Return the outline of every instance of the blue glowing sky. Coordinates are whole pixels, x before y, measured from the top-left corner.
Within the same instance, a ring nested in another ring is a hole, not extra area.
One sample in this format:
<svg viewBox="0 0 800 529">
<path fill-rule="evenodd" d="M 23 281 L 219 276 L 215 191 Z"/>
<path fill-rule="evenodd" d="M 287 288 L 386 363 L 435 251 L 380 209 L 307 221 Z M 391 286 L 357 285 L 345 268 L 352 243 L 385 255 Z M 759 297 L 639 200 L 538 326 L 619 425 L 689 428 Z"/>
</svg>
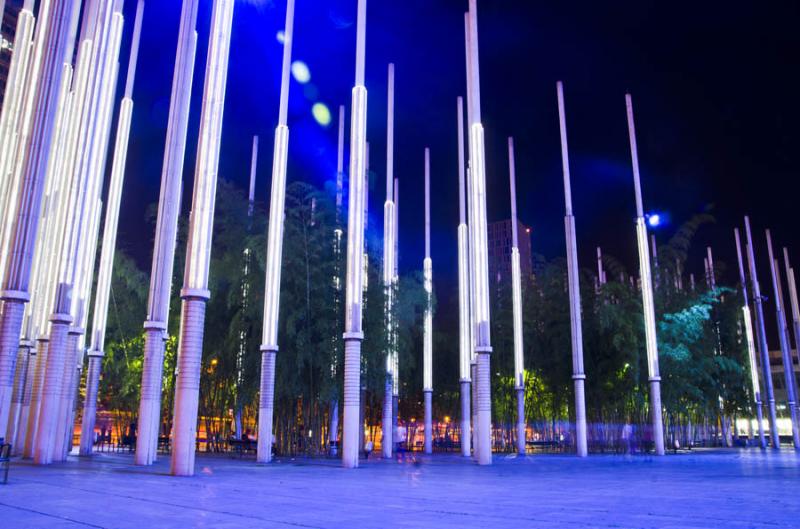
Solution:
<svg viewBox="0 0 800 529">
<path fill-rule="evenodd" d="M 758 6 L 751 2 L 692 2 L 483 0 L 479 2 L 483 117 L 487 140 L 489 220 L 508 218 L 506 137 L 515 136 L 520 220 L 532 226 L 534 251 L 553 258 L 563 253 L 563 197 L 555 89 L 556 79 L 564 80 L 580 258 L 589 267 L 596 244 L 633 267 L 635 263 L 634 207 L 623 94 L 632 90 L 637 116 L 645 207 L 677 223 L 712 206 L 720 222 L 700 234 L 701 242 L 713 242 L 719 254 L 733 264 L 732 226 L 746 210 L 755 214 L 757 226 L 772 225 L 778 240 L 800 247 L 800 238 L 789 228 L 796 194 L 779 191 L 797 171 L 799 67 L 798 5 L 787 2 Z M 433 258 L 437 279 L 455 274 L 457 206 L 455 99 L 464 92 L 463 14 L 467 0 L 372 1 L 368 6 L 367 75 L 371 160 L 377 183 L 370 194 L 371 226 L 381 226 L 385 154 L 386 65 L 396 62 L 396 175 L 401 179 L 401 268 L 421 268 L 423 248 L 422 184 L 424 146 L 432 150 Z M 289 178 L 318 182 L 334 177 L 337 105 L 349 103 L 354 72 L 355 0 L 297 0 L 294 57 L 307 65 L 308 83 L 292 82 L 289 113 L 290 141 Z M 240 0 L 236 5 L 219 175 L 247 189 L 252 134 L 262 137 L 256 199 L 268 201 L 273 129 L 277 119 L 281 45 L 276 36 L 284 25 L 284 0 Z M 146 269 L 151 250 L 140 229 L 146 205 L 157 201 L 180 5 L 179 0 L 149 0 L 145 13 L 140 63 L 134 93 L 134 121 L 119 241 Z M 184 215 L 190 201 L 211 0 L 200 0 L 198 53 L 185 173 Z M 313 104 L 325 104 L 333 114 L 332 126 L 322 128 L 311 113 Z M 126 0 L 126 49 L 136 1 Z M 688 268 L 702 271 L 701 256 Z M 671 223 L 661 223 L 666 237 Z"/>
</svg>

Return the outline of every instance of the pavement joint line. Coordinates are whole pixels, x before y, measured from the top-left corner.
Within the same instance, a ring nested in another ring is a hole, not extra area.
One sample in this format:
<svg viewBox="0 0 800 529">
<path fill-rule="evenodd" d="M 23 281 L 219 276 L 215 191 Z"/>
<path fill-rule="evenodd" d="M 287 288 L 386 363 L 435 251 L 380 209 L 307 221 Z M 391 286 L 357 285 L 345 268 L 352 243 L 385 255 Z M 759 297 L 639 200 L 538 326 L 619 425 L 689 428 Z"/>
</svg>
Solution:
<svg viewBox="0 0 800 529">
<path fill-rule="evenodd" d="M 104 527 L 85 522 L 62 516 L 52 514 L 25 507 L 22 507 L 1 502 L 0 501 L 0 505 L 10 508 L 22 511 L 34 513 L 43 516 L 57 519 L 62 520 L 81 525 L 88 527 L 93 527 L 99 529 L 105 529 Z"/>
</svg>

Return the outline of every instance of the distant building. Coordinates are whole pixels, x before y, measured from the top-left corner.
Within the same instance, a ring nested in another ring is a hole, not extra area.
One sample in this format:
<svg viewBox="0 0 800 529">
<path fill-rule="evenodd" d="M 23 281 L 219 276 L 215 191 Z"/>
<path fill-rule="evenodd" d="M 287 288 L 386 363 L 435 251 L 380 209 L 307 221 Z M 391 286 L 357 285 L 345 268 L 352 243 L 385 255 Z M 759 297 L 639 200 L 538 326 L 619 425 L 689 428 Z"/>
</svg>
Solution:
<svg viewBox="0 0 800 529">
<path fill-rule="evenodd" d="M 0 108 L 2 108 L 9 71 L 12 53 L 12 45 L 14 40 L 18 16 L 21 7 L 19 2 L 15 1 L 8 1 L 6 4 L 5 13 L 2 19 L 0 45 Z"/>
<path fill-rule="evenodd" d="M 511 280 L 512 223 L 509 219 L 488 224 L 488 256 L 489 278 L 491 283 Z M 531 244 L 531 228 L 518 221 L 518 232 L 521 275 L 523 279 L 531 276 L 533 272 Z"/>
</svg>

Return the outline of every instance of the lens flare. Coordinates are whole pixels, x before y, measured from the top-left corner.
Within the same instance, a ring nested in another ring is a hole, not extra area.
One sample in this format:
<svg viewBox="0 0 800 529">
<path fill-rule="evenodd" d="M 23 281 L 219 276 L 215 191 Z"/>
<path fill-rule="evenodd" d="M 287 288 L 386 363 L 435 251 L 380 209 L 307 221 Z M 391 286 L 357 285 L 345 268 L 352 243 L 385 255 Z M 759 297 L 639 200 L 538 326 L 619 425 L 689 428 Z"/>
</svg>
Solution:
<svg viewBox="0 0 800 529">
<path fill-rule="evenodd" d="M 331 113 L 328 107 L 323 103 L 319 102 L 312 105 L 312 114 L 317 123 L 325 127 L 329 126 L 331 122 Z"/>
<path fill-rule="evenodd" d="M 291 63 L 291 71 L 292 75 L 297 82 L 301 84 L 309 83 L 311 77 L 310 71 L 308 67 L 304 62 L 298 60 Z"/>
</svg>

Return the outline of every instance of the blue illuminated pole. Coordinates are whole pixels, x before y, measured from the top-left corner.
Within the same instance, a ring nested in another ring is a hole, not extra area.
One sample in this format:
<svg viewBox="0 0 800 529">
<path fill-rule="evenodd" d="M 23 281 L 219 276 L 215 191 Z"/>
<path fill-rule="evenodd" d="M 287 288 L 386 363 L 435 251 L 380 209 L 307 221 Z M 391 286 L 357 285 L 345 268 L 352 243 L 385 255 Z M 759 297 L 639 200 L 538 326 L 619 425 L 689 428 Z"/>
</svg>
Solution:
<svg viewBox="0 0 800 529">
<path fill-rule="evenodd" d="M 294 12 L 294 0 L 288 0 L 287 5 L 285 29 L 278 125 L 276 129 L 273 160 L 265 285 L 264 312 L 260 390 L 257 461 L 263 463 L 270 462 L 272 458 L 275 369 L 276 358 L 278 350 L 278 333 L 281 267 L 283 244 L 285 196 L 289 132 L 287 122 Z"/>
<path fill-rule="evenodd" d="M 432 376 L 433 329 L 432 324 L 433 313 L 432 300 L 432 263 L 430 251 L 430 151 L 426 146 L 424 155 L 425 163 L 425 254 L 423 265 L 424 288 L 426 295 L 426 307 L 424 316 L 423 371 L 424 417 L 424 450 L 426 454 L 432 454 L 432 395 L 433 391 Z"/>
<path fill-rule="evenodd" d="M 344 408 L 342 462 L 345 469 L 358 467 L 359 439 L 361 344 L 364 337 L 362 325 L 362 314 L 364 243 L 366 165 L 367 161 L 366 148 L 367 91 L 364 85 L 366 33 L 366 0 L 358 0 L 356 46 L 356 70 L 354 87 L 352 91 L 352 102 L 350 172 L 348 218 L 347 278 L 345 312 L 345 355 Z"/>
<path fill-rule="evenodd" d="M 643 305 L 650 391 L 650 408 L 653 432 L 653 437 L 656 455 L 665 455 L 664 443 L 659 364 L 652 283 L 647 233 L 643 210 L 637 146 L 632 101 L 630 94 L 626 94 L 626 103 L 636 202 L 636 227 L 639 253 L 641 286 Z"/>
<path fill-rule="evenodd" d="M 466 222 L 465 158 L 464 139 L 464 119 L 463 98 L 457 97 L 458 149 L 459 209 L 458 242 L 459 317 L 459 367 L 461 398 L 461 452 L 464 457 L 469 457 L 471 453 L 471 375 L 472 342 L 471 335 L 470 288 L 469 265 L 469 234 Z"/>
<path fill-rule="evenodd" d="M 740 282 L 742 286 L 743 306 L 743 319 L 745 331 L 745 336 L 748 352 L 748 356 L 751 380 L 751 386 L 753 394 L 754 406 L 757 416 L 757 421 L 760 445 L 762 449 L 766 448 L 767 444 L 764 431 L 761 395 L 759 384 L 758 368 L 756 360 L 752 318 L 750 310 L 745 272 L 743 261 L 739 230 L 735 227 L 734 232 L 735 237 L 740 278 Z"/>
<path fill-rule="evenodd" d="M 780 445 L 778 430 L 774 391 L 768 345 L 766 337 L 766 330 L 763 309 L 763 301 L 758 280 L 749 217 L 744 217 L 746 237 L 747 241 L 746 246 L 753 298 L 756 312 L 756 331 L 763 375 L 767 393 L 767 400 L 770 425 L 770 441 L 773 449 L 778 449 Z"/>
<path fill-rule="evenodd" d="M 565 197 L 565 220 L 570 308 L 573 378 L 575 397 L 576 425 L 576 452 L 579 457 L 584 457 L 588 456 L 586 416 L 584 388 L 585 380 L 583 352 L 580 288 L 580 279 L 577 255 L 577 244 L 575 228 L 575 218 L 573 214 L 569 160 L 563 86 L 559 80 L 557 87 L 563 174 Z M 598 249 L 598 264 L 602 276 L 602 268 Z"/>
<path fill-rule="evenodd" d="M 387 126 L 387 159 L 386 182 L 386 200 L 384 206 L 384 231 L 383 280 L 385 303 L 386 351 L 386 377 L 384 385 L 384 394 L 382 424 L 382 452 L 384 458 L 392 458 L 393 436 L 393 365 L 395 344 L 394 315 L 394 303 L 395 247 L 394 238 L 396 229 L 393 193 L 394 182 L 393 171 L 394 139 L 394 64 L 390 63 L 388 67 Z"/>
</svg>

